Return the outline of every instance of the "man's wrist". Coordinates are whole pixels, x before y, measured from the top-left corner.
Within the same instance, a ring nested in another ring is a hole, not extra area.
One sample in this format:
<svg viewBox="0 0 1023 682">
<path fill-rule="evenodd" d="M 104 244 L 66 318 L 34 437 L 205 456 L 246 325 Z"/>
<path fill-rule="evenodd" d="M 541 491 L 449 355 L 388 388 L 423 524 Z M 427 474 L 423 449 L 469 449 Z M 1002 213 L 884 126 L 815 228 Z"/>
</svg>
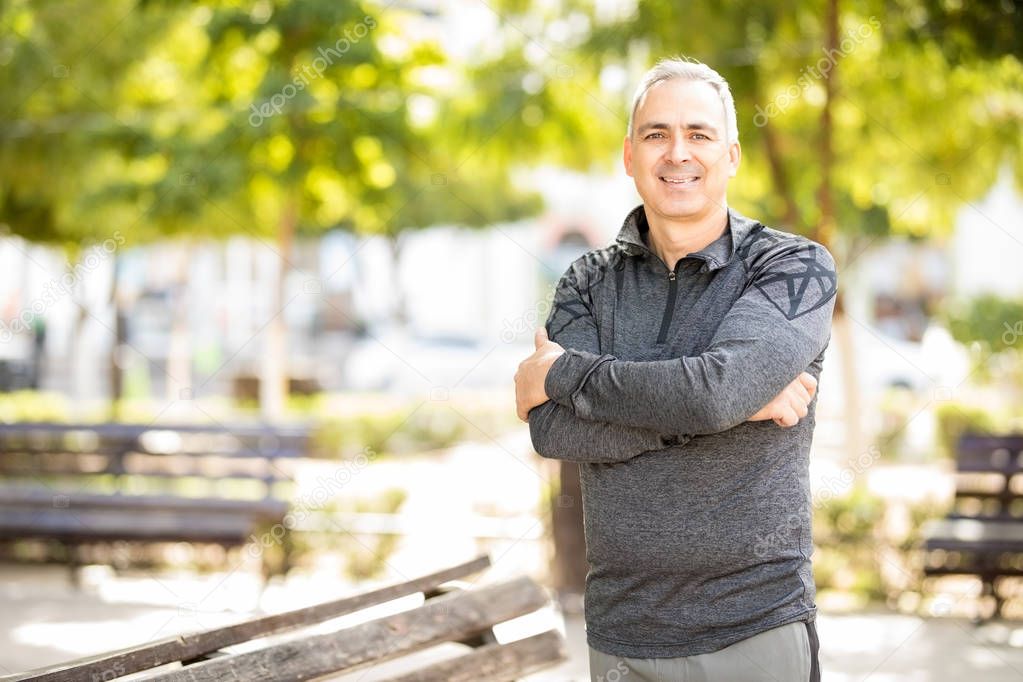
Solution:
<svg viewBox="0 0 1023 682">
<path fill-rule="evenodd" d="M 550 366 L 544 380 L 544 390 L 549 399 L 562 404 L 569 399 L 579 380 L 573 377 L 572 365 L 570 355 L 573 351 L 566 350 Z"/>
<path fill-rule="evenodd" d="M 589 352 L 566 349 L 564 353 L 554 362 L 546 376 L 544 387 L 546 395 L 553 401 L 567 407 L 572 408 L 572 396 L 581 389 L 592 372 L 602 363 L 614 360 L 612 355 L 599 355 Z"/>
</svg>

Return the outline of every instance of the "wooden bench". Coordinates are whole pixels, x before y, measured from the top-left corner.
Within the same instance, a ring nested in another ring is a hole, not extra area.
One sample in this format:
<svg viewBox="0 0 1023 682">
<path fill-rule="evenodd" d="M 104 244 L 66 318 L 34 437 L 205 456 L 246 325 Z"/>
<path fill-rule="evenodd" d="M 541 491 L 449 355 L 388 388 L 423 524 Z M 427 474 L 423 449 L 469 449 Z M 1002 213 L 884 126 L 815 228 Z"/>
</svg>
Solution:
<svg viewBox="0 0 1023 682">
<path fill-rule="evenodd" d="M 958 441 L 956 459 L 957 469 L 954 508 L 944 519 L 926 524 L 923 529 L 925 558 L 924 569 L 925 576 L 969 575 L 978 576 L 982 583 L 982 595 L 993 600 L 992 617 L 1000 617 L 1005 598 L 1000 592 L 998 582 L 1002 577 L 1023 577 L 1023 476 L 1016 476 L 1023 472 L 1023 434 L 998 436 L 966 434 Z"/>
<path fill-rule="evenodd" d="M 28 539 L 55 541 L 68 549 L 66 558 L 73 567 L 80 562 L 82 547 L 111 542 L 152 543 L 181 541 L 216 544 L 226 548 L 244 546 L 264 527 L 280 528 L 273 538 L 280 549 L 269 553 L 260 548 L 265 573 L 286 572 L 291 539 L 282 522 L 288 506 L 292 460 L 305 454 L 309 437 L 306 428 L 273 428 L 264 426 L 89 424 L 15 423 L 0 426 L 0 538 L 5 544 Z M 280 561 L 270 562 L 269 555 L 281 556 Z"/>
<path fill-rule="evenodd" d="M 394 661 L 388 670 L 376 670 L 374 678 L 405 682 L 440 682 L 512 680 L 566 659 L 564 639 L 555 629 L 504 644 L 496 642 L 493 626 L 548 606 L 548 595 L 528 577 L 472 589 L 444 589 L 445 584 L 483 571 L 491 564 L 485 556 L 463 564 L 396 585 L 333 601 L 201 632 L 171 637 L 160 641 L 3 678 L 2 682 L 68 682 L 82 680 L 110 680 L 166 665 L 143 679 L 170 682 L 233 680 L 297 681 L 363 670 L 386 661 Z M 420 606 L 323 634 L 301 632 L 335 618 L 416 594 L 424 595 Z M 457 643 L 464 652 L 457 655 L 421 657 L 418 663 L 397 659 L 445 643 Z M 248 646 L 245 652 L 231 652 L 224 649 L 241 643 Z"/>
</svg>

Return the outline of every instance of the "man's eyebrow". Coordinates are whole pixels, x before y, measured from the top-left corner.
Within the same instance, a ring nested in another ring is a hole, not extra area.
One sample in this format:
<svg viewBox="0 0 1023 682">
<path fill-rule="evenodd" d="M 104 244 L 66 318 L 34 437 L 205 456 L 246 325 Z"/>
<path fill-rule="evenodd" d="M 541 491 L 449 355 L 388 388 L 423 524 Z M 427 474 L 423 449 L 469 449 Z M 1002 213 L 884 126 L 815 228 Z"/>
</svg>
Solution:
<svg viewBox="0 0 1023 682">
<path fill-rule="evenodd" d="M 689 131 L 694 130 L 698 130 L 709 131 L 716 134 L 719 134 L 717 127 L 707 122 L 697 120 L 685 124 L 684 128 Z M 639 126 L 636 134 L 641 134 L 649 130 L 670 130 L 670 124 L 655 121 L 645 123 Z"/>
<path fill-rule="evenodd" d="M 716 134 L 718 133 L 718 128 L 711 123 L 697 120 L 685 125 L 686 130 L 702 130 L 709 131 Z"/>
<path fill-rule="evenodd" d="M 658 130 L 669 130 L 670 126 L 666 123 L 660 122 L 648 122 L 639 126 L 637 130 L 637 135 L 641 134 L 649 130 L 655 129 Z"/>
</svg>

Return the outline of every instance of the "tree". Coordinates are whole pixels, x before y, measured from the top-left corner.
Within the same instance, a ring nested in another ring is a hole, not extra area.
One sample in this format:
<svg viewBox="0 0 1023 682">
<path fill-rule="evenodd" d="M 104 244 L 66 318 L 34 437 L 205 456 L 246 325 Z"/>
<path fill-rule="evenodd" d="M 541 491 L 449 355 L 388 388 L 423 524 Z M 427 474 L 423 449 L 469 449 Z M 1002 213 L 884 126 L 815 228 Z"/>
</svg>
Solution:
<svg viewBox="0 0 1023 682">
<path fill-rule="evenodd" d="M 297 233 L 313 233 L 342 224 L 361 234 L 383 234 L 397 246 L 401 231 L 448 221 L 478 226 L 536 209 L 536 199 L 510 190 L 491 192 L 506 183 L 505 170 L 467 165 L 472 174 L 463 179 L 437 170 L 449 168 L 440 139 L 455 136 L 427 114 L 437 94 L 430 78 L 448 67 L 443 53 L 434 43 L 407 39 L 406 26 L 419 18 L 417 12 L 393 11 L 383 14 L 362 3 L 313 2 L 256 2 L 214 8 L 198 15 L 204 48 L 186 81 L 199 84 L 197 108 L 206 119 L 183 120 L 168 136 L 169 171 L 152 189 L 157 195 L 174 194 L 175 178 L 190 177 L 198 191 L 186 196 L 199 204 L 196 215 L 212 213 L 212 220 L 271 240 L 281 262 L 272 309 L 282 312 L 285 307 L 283 284 L 291 264 L 291 246 Z M 285 325 L 279 313 L 270 320 L 265 336 L 260 400 L 267 417 L 278 414 L 285 391 Z M 442 190 L 457 180 L 468 187 L 467 196 L 491 195 L 493 200 L 481 206 Z M 176 222 L 190 207 L 167 201 L 163 217 Z"/>
<path fill-rule="evenodd" d="M 436 43 L 406 37 L 421 13 L 410 10 L 380 11 L 362 3 L 310 2 L 252 2 L 185 6 L 127 1 L 109 5 L 100 16 L 73 2 L 37 9 L 21 3 L 7 7 L 3 19 L 20 29 L 5 37 L 13 54 L 9 85 L 15 105 L 0 137 L 0 177 L 6 190 L 0 197 L 0 218 L 16 233 L 32 240 L 75 244 L 105 236 L 86 227 L 124 225 L 131 244 L 175 236 L 193 238 L 248 234 L 276 252 L 280 265 L 272 310 L 284 310 L 283 290 L 295 236 L 344 225 L 360 234 L 384 234 L 397 246 L 402 230 L 446 222 L 477 226 L 538 211 L 537 197 L 511 188 L 505 167 L 485 164 L 456 143 L 460 136 L 437 115 L 444 90 L 433 82 L 453 69 Z M 275 314 L 265 330 L 262 402 L 266 416 L 279 414 L 285 389 L 285 330 L 281 314 Z M 38 84 L 50 69 L 75 76 L 72 81 Z M 87 15 L 84 23 L 67 19 Z"/>
<path fill-rule="evenodd" d="M 117 247 L 106 252 L 116 260 L 119 247 L 125 243 L 140 219 L 133 204 L 121 201 L 95 202 L 106 183 L 126 177 L 145 177 L 155 170 L 148 159 L 126 159 L 123 151 L 136 145 L 146 134 L 133 112 L 125 112 L 120 75 L 145 54 L 147 47 L 163 29 L 166 13 L 156 8 L 130 22 L 123 22 L 131 3 L 104 3 L 100 8 L 89 3 L 71 2 L 36 5 L 20 1 L 0 5 L 0 63 L 0 90 L 6 94 L 0 110 L 0 226 L 28 240 L 60 246 L 70 258 L 66 277 L 72 277 L 71 296 L 77 296 L 81 283 L 77 273 L 84 263 L 78 262 L 89 245 L 108 242 Z M 89 312 L 80 303 L 77 324 L 82 327 Z M 98 320 L 120 338 L 118 325 Z M 120 31 L 124 40 L 108 40 L 114 31 Z M 80 363 L 83 355 L 74 351 L 71 358 Z"/>
</svg>

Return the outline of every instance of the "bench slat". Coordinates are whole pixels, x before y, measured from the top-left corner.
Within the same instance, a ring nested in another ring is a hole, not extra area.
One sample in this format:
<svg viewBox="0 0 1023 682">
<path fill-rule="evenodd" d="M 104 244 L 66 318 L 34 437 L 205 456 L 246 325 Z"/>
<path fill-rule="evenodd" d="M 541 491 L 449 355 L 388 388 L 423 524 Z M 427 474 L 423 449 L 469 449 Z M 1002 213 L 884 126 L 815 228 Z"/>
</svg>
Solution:
<svg viewBox="0 0 1023 682">
<path fill-rule="evenodd" d="M 951 520 L 947 519 L 929 522 L 924 529 L 924 534 L 928 541 L 935 540 L 946 540 L 967 543 L 977 543 L 981 544 L 996 543 L 1004 545 L 1019 546 L 1023 551 L 1023 524 L 1013 521 L 1004 521 L 980 520 L 965 518 Z"/>
<path fill-rule="evenodd" d="M 253 499 L 197 498 L 163 495 L 131 495 L 120 493 L 109 494 L 53 491 L 49 489 L 24 487 L 0 487 L 0 516 L 7 512 L 9 507 L 53 509 L 58 503 L 69 509 L 160 509 L 190 511 L 246 511 L 282 517 L 288 508 L 288 503 L 282 500 L 262 498 Z"/>
<path fill-rule="evenodd" d="M 417 609 L 392 615 L 332 633 L 299 639 L 253 651 L 203 662 L 178 670 L 145 678 L 153 682 L 215 682 L 226 679 L 272 679 L 278 682 L 298 682 L 341 671 L 349 671 L 448 641 L 462 639 L 496 624 L 535 611 L 548 602 L 542 589 L 528 577 L 470 591 L 454 593 L 430 600 Z"/>
<path fill-rule="evenodd" d="M 410 595 L 430 591 L 445 583 L 479 573 L 490 566 L 489 556 L 481 556 L 473 560 L 405 582 L 333 601 L 245 621 L 209 631 L 177 636 L 115 652 L 64 663 L 12 677 L 0 678 L 6 682 L 75 682 L 85 679 L 106 679 L 103 675 L 114 669 L 120 675 L 126 675 L 177 661 L 193 659 L 228 646 L 311 625 Z"/>
<path fill-rule="evenodd" d="M 210 456 L 232 459 L 250 459 L 254 460 L 277 459 L 293 459 L 303 457 L 306 450 L 302 447 L 294 447 L 275 449 L 262 449 L 247 447 L 241 447 L 234 449 L 211 449 L 195 450 L 181 449 L 170 452 L 151 450 L 142 447 L 106 446 L 71 448 L 61 445 L 24 447 L 20 445 L 7 443 L 0 439 L 0 446 L 5 454 L 25 456 L 62 456 L 69 458 L 82 454 L 89 454 L 110 457 L 122 455 L 128 456 L 139 455 L 156 459 L 167 457 L 183 457 L 195 459 Z"/>
<path fill-rule="evenodd" d="M 1023 460 L 1019 456 L 1023 449 L 1023 435 L 1010 435 L 994 436 L 966 434 L 958 442 L 956 452 L 957 470 L 961 472 L 993 472 L 1010 474 L 1023 471 Z"/>
<path fill-rule="evenodd" d="M 975 563 L 969 563 L 953 567 L 947 566 L 929 566 L 925 568 L 925 575 L 932 577 L 952 575 L 958 575 L 1012 577 L 1023 577 L 1023 569 L 1009 568 L 995 568 L 981 564 Z"/>
<path fill-rule="evenodd" d="M 236 424 L 228 426 L 216 424 L 130 424 L 114 422 L 106 422 L 86 424 L 70 423 L 28 422 L 0 423 L 0 436 L 8 434 L 39 434 L 46 436 L 56 433 L 63 434 L 72 433 L 95 434 L 101 437 L 131 437 L 141 433 L 168 431 L 196 434 L 230 435 L 241 438 L 254 438 L 301 439 L 306 437 L 309 427 L 305 425 L 285 426 L 270 426 L 255 424 Z"/>
<path fill-rule="evenodd" d="M 194 513 L 153 510 L 136 510 L 127 515 L 123 511 L 97 510 L 36 509 L 32 510 L 4 509 L 0 514 L 0 538 L 48 538 L 78 541 L 179 541 L 186 538 L 192 541 L 216 542 L 231 545 L 245 544 L 252 530 L 253 515 L 249 513 L 222 511 L 215 515 L 205 514 L 200 510 Z"/>
<path fill-rule="evenodd" d="M 542 669 L 553 663 L 565 660 L 567 656 L 564 639 L 557 631 L 553 630 L 503 645 L 496 644 L 486 645 L 461 656 L 434 664 L 416 671 L 393 678 L 389 678 L 387 682 L 506 682 Z"/>
</svg>

